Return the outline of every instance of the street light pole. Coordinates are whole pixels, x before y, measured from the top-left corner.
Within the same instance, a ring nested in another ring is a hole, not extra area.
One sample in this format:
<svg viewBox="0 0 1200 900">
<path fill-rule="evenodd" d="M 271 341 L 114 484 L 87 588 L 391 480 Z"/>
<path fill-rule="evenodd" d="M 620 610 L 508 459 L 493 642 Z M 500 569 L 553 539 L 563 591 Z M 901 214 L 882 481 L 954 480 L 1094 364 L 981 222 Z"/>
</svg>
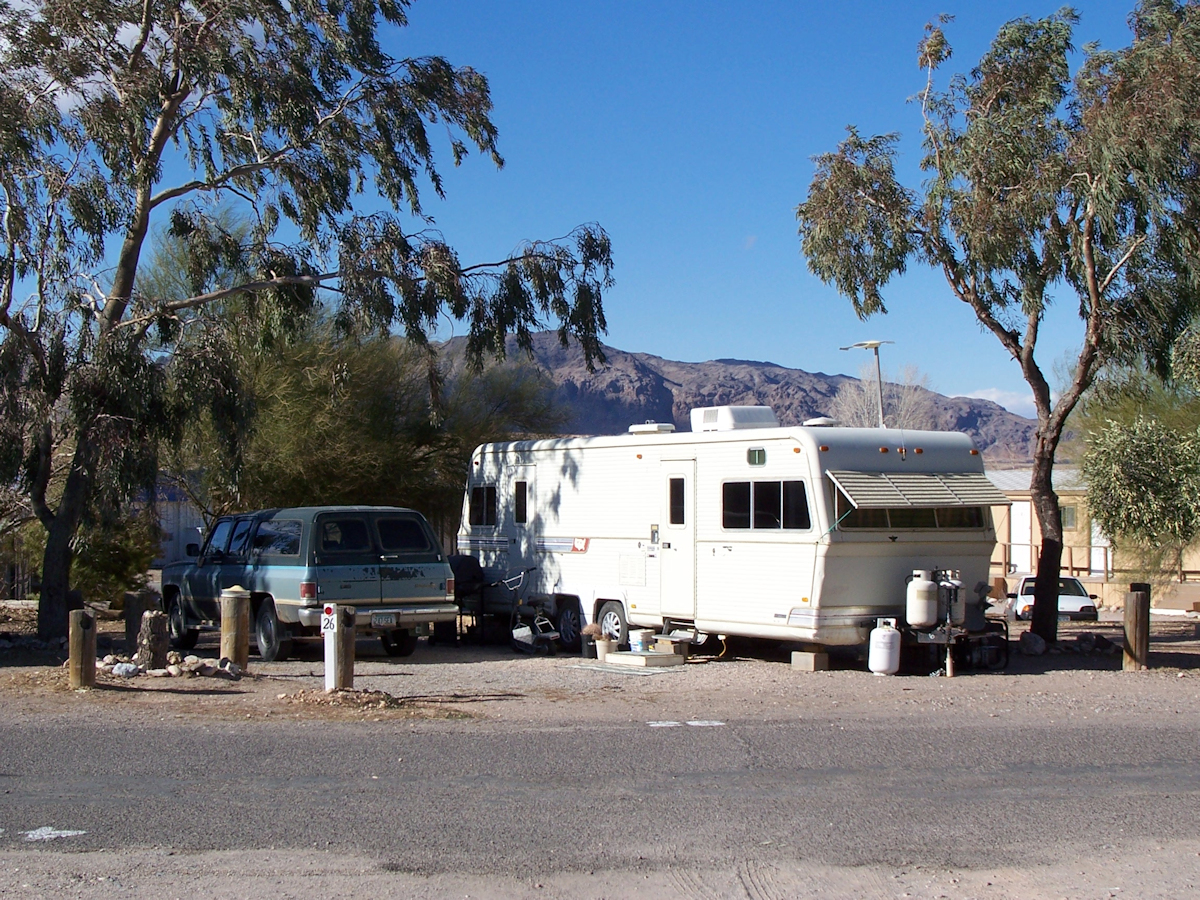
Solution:
<svg viewBox="0 0 1200 900">
<path fill-rule="evenodd" d="M 882 430 L 886 428 L 884 412 L 881 370 L 879 348 L 882 344 L 890 344 L 895 342 L 889 341 L 872 341 L 859 342 L 840 348 L 841 350 L 858 349 L 871 349 L 874 353 L 877 381 L 878 409 L 879 426 Z"/>
</svg>

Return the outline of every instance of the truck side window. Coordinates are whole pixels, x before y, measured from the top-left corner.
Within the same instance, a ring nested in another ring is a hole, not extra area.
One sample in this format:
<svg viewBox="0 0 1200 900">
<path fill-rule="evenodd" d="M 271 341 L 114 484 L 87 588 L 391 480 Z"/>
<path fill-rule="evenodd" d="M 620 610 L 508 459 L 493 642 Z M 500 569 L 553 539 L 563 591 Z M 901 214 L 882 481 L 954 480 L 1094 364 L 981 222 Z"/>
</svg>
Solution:
<svg viewBox="0 0 1200 900">
<path fill-rule="evenodd" d="M 244 556 L 247 549 L 248 539 L 254 523 L 254 520 L 250 518 L 244 518 L 236 521 L 232 537 L 229 546 L 228 555 L 239 557 Z"/>
<path fill-rule="evenodd" d="M 686 524 L 685 479 L 681 477 L 671 477 L 669 481 L 669 524 L 678 525 Z"/>
<path fill-rule="evenodd" d="M 222 555 L 226 548 L 233 525 L 233 520 L 229 519 L 218 520 L 214 527 L 205 546 L 202 556 L 210 558 Z"/>
<path fill-rule="evenodd" d="M 496 487 L 492 485 L 485 485 L 472 488 L 470 496 L 469 517 L 469 524 L 473 526 L 496 526 Z"/>
<path fill-rule="evenodd" d="M 514 521 L 518 524 L 526 524 L 527 520 L 527 481 L 516 481 L 514 484 Z"/>
<path fill-rule="evenodd" d="M 254 539 L 254 547 L 263 555 L 274 555 L 297 556 L 299 553 L 302 524 L 297 520 L 272 520 L 261 523 Z"/>
</svg>

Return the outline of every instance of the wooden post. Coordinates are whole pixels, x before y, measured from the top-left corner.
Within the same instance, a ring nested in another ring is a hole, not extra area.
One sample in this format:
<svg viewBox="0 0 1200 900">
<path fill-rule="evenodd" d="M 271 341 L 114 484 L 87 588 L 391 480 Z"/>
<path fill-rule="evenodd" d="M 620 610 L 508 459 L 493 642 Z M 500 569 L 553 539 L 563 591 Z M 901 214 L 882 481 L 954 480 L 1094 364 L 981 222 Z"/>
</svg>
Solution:
<svg viewBox="0 0 1200 900">
<path fill-rule="evenodd" d="M 163 669 L 168 665 L 167 656 L 169 649 L 168 619 L 165 613 L 155 610 L 148 610 L 143 613 L 141 626 L 137 638 L 137 650 L 132 661 L 145 669 Z"/>
<path fill-rule="evenodd" d="M 1150 585 L 1142 583 L 1131 584 L 1131 591 L 1126 594 L 1124 612 L 1124 637 L 1123 670 L 1128 671 L 1148 670 L 1149 617 L 1150 607 Z"/>
<path fill-rule="evenodd" d="M 127 653 L 131 655 L 136 652 L 138 645 L 138 636 L 142 626 L 143 614 L 149 610 L 154 610 L 158 608 L 157 596 L 151 591 L 140 591 L 136 592 L 125 592 L 124 597 L 125 647 Z"/>
<path fill-rule="evenodd" d="M 221 656 L 230 660 L 244 672 L 248 669 L 249 650 L 250 592 L 239 585 L 222 590 L 220 599 L 221 611 Z"/>
<path fill-rule="evenodd" d="M 345 606 L 339 608 L 340 620 L 337 638 L 340 645 L 338 657 L 337 684 L 339 688 L 354 689 L 354 676 L 356 641 L 356 611 L 354 607 Z"/>
<path fill-rule="evenodd" d="M 69 687 L 73 690 L 89 689 L 95 686 L 97 634 L 94 617 L 88 610 L 78 609 L 69 612 L 69 636 L 68 640 L 69 652 L 68 670 L 69 674 Z"/>
</svg>

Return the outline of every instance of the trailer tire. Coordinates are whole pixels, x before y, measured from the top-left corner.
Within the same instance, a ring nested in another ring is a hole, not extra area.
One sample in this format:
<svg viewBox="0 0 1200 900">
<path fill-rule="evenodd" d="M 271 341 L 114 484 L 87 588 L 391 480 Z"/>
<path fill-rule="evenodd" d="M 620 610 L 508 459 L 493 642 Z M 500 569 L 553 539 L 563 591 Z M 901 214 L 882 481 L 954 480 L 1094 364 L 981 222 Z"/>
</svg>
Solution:
<svg viewBox="0 0 1200 900">
<path fill-rule="evenodd" d="M 618 601 L 607 601 L 600 608 L 597 620 L 600 624 L 604 636 L 616 641 L 618 647 L 627 646 L 629 638 L 629 627 L 625 616 L 623 604 Z"/>
</svg>

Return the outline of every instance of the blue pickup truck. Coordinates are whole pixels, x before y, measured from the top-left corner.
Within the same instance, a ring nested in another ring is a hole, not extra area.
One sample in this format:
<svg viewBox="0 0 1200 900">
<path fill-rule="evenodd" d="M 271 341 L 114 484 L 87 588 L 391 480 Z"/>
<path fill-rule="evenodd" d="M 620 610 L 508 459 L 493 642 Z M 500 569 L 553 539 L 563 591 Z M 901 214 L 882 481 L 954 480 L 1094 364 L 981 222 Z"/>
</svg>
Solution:
<svg viewBox="0 0 1200 900">
<path fill-rule="evenodd" d="M 391 507 L 339 506 L 264 510 L 216 519 L 202 545 L 188 545 L 188 560 L 167 565 L 162 569 L 162 593 L 173 643 L 184 650 L 195 646 L 200 629 L 220 624 L 220 591 L 238 585 L 251 592 L 252 617 L 259 654 L 266 661 L 286 659 L 297 640 L 318 639 L 322 605 L 331 602 L 355 607 L 357 632 L 378 634 L 388 655 L 405 656 L 414 651 L 419 628 L 453 629 L 458 614 L 452 571 L 427 520 L 415 510 Z"/>
</svg>

